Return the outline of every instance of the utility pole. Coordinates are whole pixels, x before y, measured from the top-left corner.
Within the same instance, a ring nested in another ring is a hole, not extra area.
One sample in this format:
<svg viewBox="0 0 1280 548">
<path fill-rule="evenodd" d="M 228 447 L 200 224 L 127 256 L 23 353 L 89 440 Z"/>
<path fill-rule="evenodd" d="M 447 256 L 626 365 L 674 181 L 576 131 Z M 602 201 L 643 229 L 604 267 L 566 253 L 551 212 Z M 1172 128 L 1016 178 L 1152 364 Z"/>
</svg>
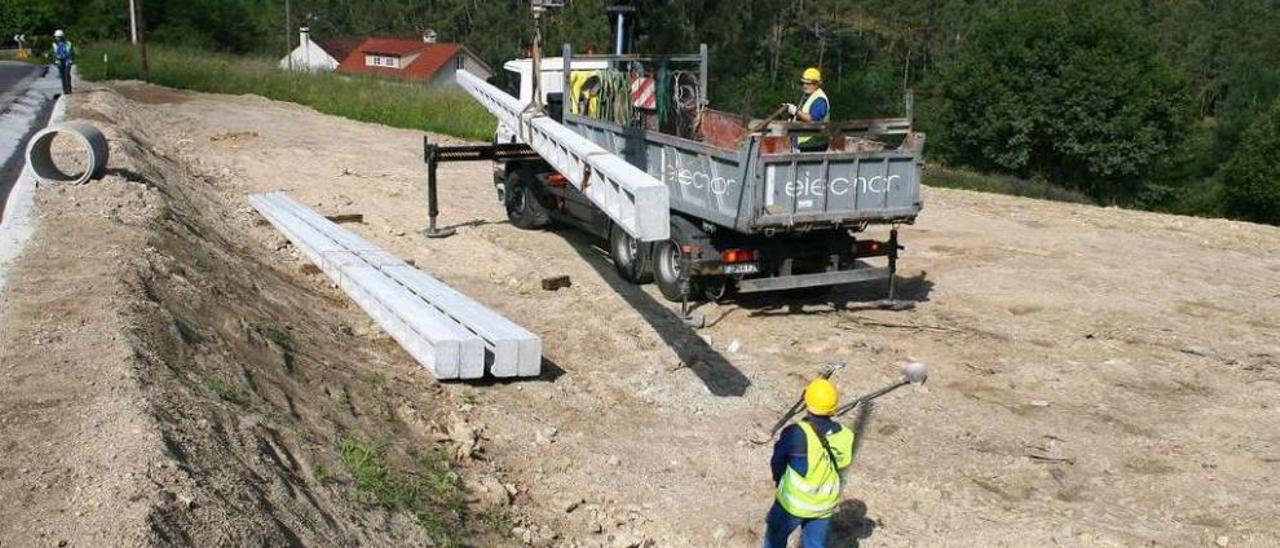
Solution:
<svg viewBox="0 0 1280 548">
<path fill-rule="evenodd" d="M 143 13 L 143 0 L 130 0 L 130 7 L 131 25 L 133 32 L 133 38 L 139 49 L 140 67 L 140 75 L 143 81 L 149 81 L 149 71 L 147 55 L 145 44 L 145 19 Z"/>
<path fill-rule="evenodd" d="M 129 0 L 130 19 L 131 39 L 131 44 L 136 46 L 138 43 L 138 35 L 136 17 L 136 13 L 135 0 Z"/>
<path fill-rule="evenodd" d="M 293 66 L 291 40 L 291 13 L 290 2 L 289 0 L 285 0 L 285 36 L 286 50 L 287 66 L 290 71 L 293 71 Z"/>
</svg>

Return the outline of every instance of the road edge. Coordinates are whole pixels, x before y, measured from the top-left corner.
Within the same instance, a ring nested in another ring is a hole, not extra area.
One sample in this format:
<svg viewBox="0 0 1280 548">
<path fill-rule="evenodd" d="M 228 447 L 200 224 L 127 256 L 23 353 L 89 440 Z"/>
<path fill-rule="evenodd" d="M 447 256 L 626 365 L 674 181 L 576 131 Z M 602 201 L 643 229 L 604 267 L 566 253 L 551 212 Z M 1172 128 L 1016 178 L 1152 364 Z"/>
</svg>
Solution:
<svg viewBox="0 0 1280 548">
<path fill-rule="evenodd" d="M 18 259 L 35 229 L 31 214 L 37 179 L 23 157 L 23 167 L 11 190 L 0 219 L 0 295 L 4 292 L 7 285 L 8 268 Z M 49 124 L 61 122 L 66 116 L 66 96 L 62 95 L 56 100 L 49 118 Z M 17 152 L 25 155 L 25 149 Z"/>
</svg>

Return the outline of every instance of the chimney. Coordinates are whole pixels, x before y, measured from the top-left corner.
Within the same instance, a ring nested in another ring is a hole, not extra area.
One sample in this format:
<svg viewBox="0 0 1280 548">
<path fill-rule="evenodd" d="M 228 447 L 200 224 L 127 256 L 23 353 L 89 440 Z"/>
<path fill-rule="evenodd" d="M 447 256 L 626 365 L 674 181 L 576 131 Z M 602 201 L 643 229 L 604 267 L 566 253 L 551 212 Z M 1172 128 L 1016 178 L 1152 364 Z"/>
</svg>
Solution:
<svg viewBox="0 0 1280 548">
<path fill-rule="evenodd" d="M 299 46 L 306 46 L 309 41 L 309 27 L 304 26 L 299 28 Z"/>
<path fill-rule="evenodd" d="M 437 42 L 437 32 L 431 29 L 428 29 L 423 33 L 422 38 L 424 43 L 433 44 Z"/>
</svg>

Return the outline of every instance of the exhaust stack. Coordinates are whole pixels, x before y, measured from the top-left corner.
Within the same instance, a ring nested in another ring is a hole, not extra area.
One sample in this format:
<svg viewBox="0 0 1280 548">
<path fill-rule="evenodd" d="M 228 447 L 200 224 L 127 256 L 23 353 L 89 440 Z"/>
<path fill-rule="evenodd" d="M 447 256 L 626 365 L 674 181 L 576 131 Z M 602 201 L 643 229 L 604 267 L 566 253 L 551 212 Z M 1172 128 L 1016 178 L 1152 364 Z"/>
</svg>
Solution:
<svg viewBox="0 0 1280 548">
<path fill-rule="evenodd" d="M 636 7 L 628 5 L 612 5 L 605 10 L 615 31 L 614 55 L 624 55 L 631 52 L 634 48 L 634 32 Z"/>
</svg>

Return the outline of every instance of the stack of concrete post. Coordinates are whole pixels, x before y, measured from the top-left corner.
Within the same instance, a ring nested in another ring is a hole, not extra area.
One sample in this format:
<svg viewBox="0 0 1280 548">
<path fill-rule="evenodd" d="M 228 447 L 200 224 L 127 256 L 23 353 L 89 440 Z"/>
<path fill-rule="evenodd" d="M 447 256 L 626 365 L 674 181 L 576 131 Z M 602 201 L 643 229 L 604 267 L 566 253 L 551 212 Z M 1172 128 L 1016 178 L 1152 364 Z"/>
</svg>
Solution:
<svg viewBox="0 0 1280 548">
<path fill-rule="evenodd" d="M 339 286 L 413 357 L 439 379 L 474 379 L 489 374 L 496 377 L 529 377 L 540 375 L 541 355 L 540 338 L 436 279 L 328 220 L 279 192 L 250 195 L 249 203 Z"/>
</svg>

